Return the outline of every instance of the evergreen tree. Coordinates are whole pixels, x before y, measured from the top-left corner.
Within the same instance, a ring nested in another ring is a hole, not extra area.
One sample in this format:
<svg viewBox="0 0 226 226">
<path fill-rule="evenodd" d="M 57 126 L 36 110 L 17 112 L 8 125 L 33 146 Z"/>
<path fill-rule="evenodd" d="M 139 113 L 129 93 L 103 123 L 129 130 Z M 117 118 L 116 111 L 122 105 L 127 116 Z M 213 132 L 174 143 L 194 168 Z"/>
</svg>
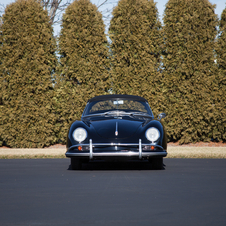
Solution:
<svg viewBox="0 0 226 226">
<path fill-rule="evenodd" d="M 3 131 L 2 127 L 3 127 L 2 115 L 1 110 L 2 112 L 2 107 L 3 103 L 2 96 L 3 95 L 2 90 L 1 83 L 0 86 L 0 148 L 3 144 L 3 139 L 2 135 Z M 0 48 L 1 50 L 2 42 L 1 38 L 2 32 L 2 18 L 0 15 Z M 2 58 L 0 56 L 0 67 L 2 63 Z M 1 82 L 2 75 L 0 71 L 0 80 Z"/>
<path fill-rule="evenodd" d="M 104 94 L 108 92 L 110 86 L 109 77 L 109 52 L 107 40 L 104 32 L 105 28 L 102 18 L 102 16 L 95 5 L 90 2 L 90 0 L 75 0 L 72 4 L 68 6 L 63 17 L 62 27 L 59 42 L 60 65 L 59 69 L 60 77 L 57 87 L 57 95 L 56 102 L 58 107 L 59 121 L 58 126 L 60 133 L 60 138 L 64 143 L 69 125 L 73 120 L 81 118 L 81 115 L 88 100 L 94 96 Z"/>
<path fill-rule="evenodd" d="M 162 39 L 161 34 L 161 26 L 156 5 L 153 0 L 120 0 L 117 7 L 114 8 L 113 13 L 113 18 L 111 19 L 109 31 L 111 41 L 112 61 L 112 67 L 113 89 L 114 93 L 138 95 L 145 97 L 152 105 L 155 115 L 161 108 L 161 101 L 159 93 L 161 89 L 161 81 L 162 77 L 160 72 Z"/>
<path fill-rule="evenodd" d="M 207 0 L 169 0 L 166 6 L 164 17 L 164 33 L 165 49 L 163 62 L 164 66 L 164 92 L 166 107 L 168 115 L 166 119 L 170 140 L 180 140 L 180 143 L 186 143 L 200 141 L 209 141 L 213 135 L 213 129 L 210 123 L 213 119 L 214 111 L 214 98 L 216 86 L 216 65 L 214 62 L 214 48 L 217 32 L 216 28 L 218 23 L 217 17 L 214 11 L 214 6 Z"/>
<path fill-rule="evenodd" d="M 216 49 L 217 57 L 217 63 L 219 68 L 218 79 L 217 77 L 218 89 L 217 88 L 216 91 L 217 93 L 215 103 L 215 108 L 217 111 L 214 115 L 215 120 L 216 124 L 215 122 L 214 137 L 216 139 L 226 141 L 226 8 L 225 8 L 222 13 L 220 23 L 219 36 L 217 40 L 217 45 Z"/>
<path fill-rule="evenodd" d="M 0 98 L 1 126 L 1 134 L 2 140 L 7 146 L 20 148 L 21 147 L 41 147 L 50 145 L 55 141 L 54 126 L 55 115 L 51 112 L 53 92 L 52 75 L 56 64 L 55 51 L 55 42 L 53 36 L 53 30 L 49 22 L 47 11 L 44 11 L 39 2 L 35 0 L 18 0 L 6 7 L 5 12 L 2 18 L 2 22 L 0 40 L 0 57 L 1 61 L 0 66 L 0 86 L 1 94 Z"/>
</svg>

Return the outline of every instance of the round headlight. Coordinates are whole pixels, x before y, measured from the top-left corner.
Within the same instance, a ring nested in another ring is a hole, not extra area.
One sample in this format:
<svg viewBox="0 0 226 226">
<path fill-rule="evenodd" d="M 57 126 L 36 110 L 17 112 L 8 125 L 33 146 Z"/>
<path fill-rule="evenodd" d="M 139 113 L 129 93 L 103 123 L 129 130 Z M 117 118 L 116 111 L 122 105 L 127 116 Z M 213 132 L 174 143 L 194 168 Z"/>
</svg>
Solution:
<svg viewBox="0 0 226 226">
<path fill-rule="evenodd" d="M 87 132 L 84 128 L 78 127 L 80 128 L 75 129 L 72 135 L 75 141 L 76 140 L 77 142 L 81 142 L 85 140 L 87 136 Z"/>
<path fill-rule="evenodd" d="M 158 140 L 160 136 L 160 133 L 158 129 L 151 127 L 153 128 L 149 128 L 146 132 L 146 137 L 149 141 L 154 142 Z"/>
</svg>

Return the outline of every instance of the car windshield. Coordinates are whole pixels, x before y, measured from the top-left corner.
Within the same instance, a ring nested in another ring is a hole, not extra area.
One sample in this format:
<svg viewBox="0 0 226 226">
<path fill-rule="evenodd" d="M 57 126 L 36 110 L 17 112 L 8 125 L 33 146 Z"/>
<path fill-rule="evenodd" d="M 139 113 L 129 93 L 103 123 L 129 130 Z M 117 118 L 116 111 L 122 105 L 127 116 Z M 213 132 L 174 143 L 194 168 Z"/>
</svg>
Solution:
<svg viewBox="0 0 226 226">
<path fill-rule="evenodd" d="M 113 113 L 117 112 L 136 112 L 136 113 L 152 115 L 152 114 L 151 110 L 149 106 L 146 102 L 142 101 L 127 99 L 111 99 L 109 100 L 102 100 L 90 102 L 87 106 L 84 112 L 83 116 L 85 116 L 95 114 Z"/>
</svg>

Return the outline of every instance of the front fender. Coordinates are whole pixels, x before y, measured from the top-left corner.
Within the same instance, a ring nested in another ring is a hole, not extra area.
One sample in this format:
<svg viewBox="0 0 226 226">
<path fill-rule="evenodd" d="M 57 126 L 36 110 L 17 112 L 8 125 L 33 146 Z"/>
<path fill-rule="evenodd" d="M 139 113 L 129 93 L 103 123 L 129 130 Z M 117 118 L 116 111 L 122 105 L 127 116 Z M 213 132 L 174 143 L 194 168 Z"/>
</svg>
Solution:
<svg viewBox="0 0 226 226">
<path fill-rule="evenodd" d="M 149 128 L 153 127 L 158 129 L 160 133 L 160 137 L 157 143 L 157 144 L 162 146 L 164 149 L 165 151 L 167 148 L 167 137 L 166 132 L 164 126 L 160 121 L 156 120 L 153 120 L 149 122 L 144 124 L 144 125 L 140 127 L 138 133 L 140 133 L 142 138 L 142 140 L 143 140 L 149 143 L 151 141 L 148 141 L 145 134 L 148 128 Z"/>
<path fill-rule="evenodd" d="M 87 130 L 87 134 L 88 132 L 90 127 L 85 123 L 82 121 L 76 121 L 72 123 L 68 131 L 67 138 L 67 142 L 66 147 L 68 148 L 73 145 L 78 144 L 78 142 L 77 142 L 73 139 L 72 134 L 75 129 L 79 127 L 81 127 Z M 86 139 L 85 141 L 89 140 L 88 139 L 88 135 Z"/>
</svg>

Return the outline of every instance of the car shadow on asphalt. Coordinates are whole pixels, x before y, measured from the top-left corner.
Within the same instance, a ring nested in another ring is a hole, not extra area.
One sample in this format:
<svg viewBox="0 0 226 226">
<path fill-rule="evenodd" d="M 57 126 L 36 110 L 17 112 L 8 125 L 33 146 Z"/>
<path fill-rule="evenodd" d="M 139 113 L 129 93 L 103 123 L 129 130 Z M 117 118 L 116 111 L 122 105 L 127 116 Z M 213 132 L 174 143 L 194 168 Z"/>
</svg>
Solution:
<svg viewBox="0 0 226 226">
<path fill-rule="evenodd" d="M 156 169 L 147 161 L 132 161 L 120 162 L 114 161 L 116 162 L 97 161 L 91 161 L 93 162 L 84 163 L 83 162 L 82 167 L 80 170 L 120 170 L 165 170 L 165 166 L 163 163 L 163 167 L 160 169 Z M 71 168 L 71 166 L 70 164 L 68 170 L 72 170 L 73 171 Z"/>
</svg>

